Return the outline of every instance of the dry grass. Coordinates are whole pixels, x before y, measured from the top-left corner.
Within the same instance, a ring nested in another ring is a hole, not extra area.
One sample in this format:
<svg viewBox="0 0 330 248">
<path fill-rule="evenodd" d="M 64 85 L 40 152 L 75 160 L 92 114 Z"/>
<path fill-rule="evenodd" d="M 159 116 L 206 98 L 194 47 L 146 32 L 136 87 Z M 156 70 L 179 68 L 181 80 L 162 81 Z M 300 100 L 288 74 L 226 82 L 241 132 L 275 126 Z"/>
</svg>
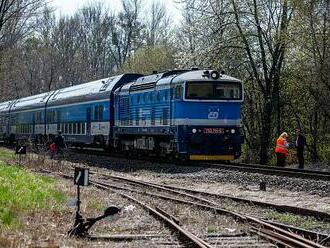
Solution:
<svg viewBox="0 0 330 248">
<path fill-rule="evenodd" d="M 69 207 L 66 201 L 61 207 L 61 211 L 39 211 L 18 216 L 21 223 L 20 228 L 11 230 L 7 229 L 0 230 L 0 247 L 140 247 L 144 246 L 147 241 L 149 247 L 157 247 L 157 243 L 151 240 L 146 241 L 144 240 L 118 243 L 107 241 L 91 241 L 72 238 L 67 237 L 67 232 L 72 226 L 75 214 L 75 207 Z M 84 217 L 95 217 L 102 214 L 105 208 L 110 205 L 115 205 L 128 210 L 124 210 L 118 220 L 105 219 L 97 223 L 91 229 L 90 234 L 95 235 L 126 234 L 163 234 L 167 236 L 171 236 L 168 230 L 159 222 L 138 206 L 133 205 L 125 199 L 114 193 L 107 192 L 90 186 L 82 188 L 81 193 L 81 197 L 82 203 L 81 208 L 81 212 Z M 58 160 L 51 160 L 46 156 L 42 156 L 34 154 L 28 154 L 23 163 L 24 166 L 32 170 L 46 169 L 72 173 L 72 166 L 78 165 L 64 161 Z M 56 189 L 64 193 L 68 199 L 76 199 L 76 189 L 71 181 L 56 178 Z M 9 162 L 14 163 L 15 160 L 11 155 L 5 158 Z"/>
</svg>

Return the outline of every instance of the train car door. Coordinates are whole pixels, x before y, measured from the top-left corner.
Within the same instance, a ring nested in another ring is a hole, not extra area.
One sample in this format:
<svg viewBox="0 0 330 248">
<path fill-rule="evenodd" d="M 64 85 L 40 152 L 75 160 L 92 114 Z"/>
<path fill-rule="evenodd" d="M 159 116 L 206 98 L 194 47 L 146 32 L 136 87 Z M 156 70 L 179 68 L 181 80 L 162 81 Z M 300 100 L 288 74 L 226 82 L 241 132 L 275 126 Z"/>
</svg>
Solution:
<svg viewBox="0 0 330 248">
<path fill-rule="evenodd" d="M 91 135 L 91 107 L 87 107 L 86 112 L 86 135 L 89 136 Z"/>
</svg>

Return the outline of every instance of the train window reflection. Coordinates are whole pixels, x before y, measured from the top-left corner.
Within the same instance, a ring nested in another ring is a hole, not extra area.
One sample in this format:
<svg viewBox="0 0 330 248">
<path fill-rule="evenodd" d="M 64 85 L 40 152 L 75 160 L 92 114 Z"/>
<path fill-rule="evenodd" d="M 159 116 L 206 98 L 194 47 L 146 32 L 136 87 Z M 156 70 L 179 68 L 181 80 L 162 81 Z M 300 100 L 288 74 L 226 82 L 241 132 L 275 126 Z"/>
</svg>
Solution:
<svg viewBox="0 0 330 248">
<path fill-rule="evenodd" d="M 238 82 L 191 82 L 186 84 L 186 99 L 211 100 L 238 100 L 242 98 L 241 88 L 241 84 Z"/>
</svg>

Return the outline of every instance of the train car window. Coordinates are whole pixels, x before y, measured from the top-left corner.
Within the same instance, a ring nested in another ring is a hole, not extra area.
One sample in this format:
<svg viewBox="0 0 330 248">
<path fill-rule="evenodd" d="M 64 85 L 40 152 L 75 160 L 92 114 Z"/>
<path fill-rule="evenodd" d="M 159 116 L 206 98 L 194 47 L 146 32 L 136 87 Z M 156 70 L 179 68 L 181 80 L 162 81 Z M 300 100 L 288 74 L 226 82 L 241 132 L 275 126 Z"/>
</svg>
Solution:
<svg viewBox="0 0 330 248">
<path fill-rule="evenodd" d="M 54 123 L 56 119 L 56 115 L 57 117 L 56 112 L 57 111 L 50 111 L 48 112 L 47 113 L 47 123 Z"/>
<path fill-rule="evenodd" d="M 36 124 L 40 124 L 41 122 L 41 112 L 39 111 L 35 113 L 35 122 Z"/>
<path fill-rule="evenodd" d="M 64 126 L 64 133 L 67 134 L 68 132 L 68 123 L 65 123 Z"/>
<path fill-rule="evenodd" d="M 59 122 L 61 121 L 61 117 L 60 119 L 61 115 L 61 111 L 59 110 L 57 110 L 56 113 L 56 121 Z"/>
<path fill-rule="evenodd" d="M 77 123 L 73 123 L 73 134 L 76 134 L 77 130 Z"/>
<path fill-rule="evenodd" d="M 86 127 L 86 123 L 81 123 L 82 125 L 82 134 L 85 134 Z"/>
<path fill-rule="evenodd" d="M 95 106 L 94 111 L 94 120 L 103 120 L 103 116 L 104 106 L 102 105 L 97 105 L 99 106 Z"/>
<path fill-rule="evenodd" d="M 69 123 L 69 134 L 72 134 L 72 123 Z"/>
<path fill-rule="evenodd" d="M 81 124 L 83 123 L 78 123 L 77 126 L 77 134 L 81 134 Z"/>
<path fill-rule="evenodd" d="M 191 82 L 186 84 L 186 99 L 212 100 L 237 100 L 242 98 L 241 84 L 237 82 Z"/>
</svg>

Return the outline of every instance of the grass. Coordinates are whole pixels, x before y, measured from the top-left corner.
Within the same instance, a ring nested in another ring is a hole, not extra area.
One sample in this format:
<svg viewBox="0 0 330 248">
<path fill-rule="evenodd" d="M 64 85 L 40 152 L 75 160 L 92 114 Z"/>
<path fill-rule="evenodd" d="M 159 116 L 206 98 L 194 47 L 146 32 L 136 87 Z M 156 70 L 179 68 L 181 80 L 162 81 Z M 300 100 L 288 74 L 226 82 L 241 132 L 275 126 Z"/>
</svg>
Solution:
<svg viewBox="0 0 330 248">
<path fill-rule="evenodd" d="M 210 225 L 212 226 L 208 226 L 207 229 L 207 233 L 215 233 L 219 231 L 218 227 L 216 226 Z"/>
<path fill-rule="evenodd" d="M 13 158 L 14 154 L 14 152 L 9 150 L 0 149 L 0 160 L 5 160 Z"/>
<path fill-rule="evenodd" d="M 291 214 L 285 213 L 281 213 L 271 210 L 270 210 L 267 215 L 267 218 L 276 220 L 280 222 L 285 223 L 296 226 L 299 226 L 305 229 L 314 229 L 320 227 L 321 223 L 313 218 L 309 217 L 305 217 Z M 328 224 L 326 228 L 327 230 L 328 228 Z"/>
<path fill-rule="evenodd" d="M 66 199 L 65 195 L 61 192 L 55 189 L 55 180 L 51 178 L 43 176 L 37 176 L 17 166 L 11 166 L 2 161 L 9 156 L 11 156 L 10 152 L 0 150 L 0 228 L 14 228 L 19 227 L 19 220 L 18 216 L 27 213 L 31 213 L 42 210 L 61 210 L 61 205 Z"/>
</svg>

